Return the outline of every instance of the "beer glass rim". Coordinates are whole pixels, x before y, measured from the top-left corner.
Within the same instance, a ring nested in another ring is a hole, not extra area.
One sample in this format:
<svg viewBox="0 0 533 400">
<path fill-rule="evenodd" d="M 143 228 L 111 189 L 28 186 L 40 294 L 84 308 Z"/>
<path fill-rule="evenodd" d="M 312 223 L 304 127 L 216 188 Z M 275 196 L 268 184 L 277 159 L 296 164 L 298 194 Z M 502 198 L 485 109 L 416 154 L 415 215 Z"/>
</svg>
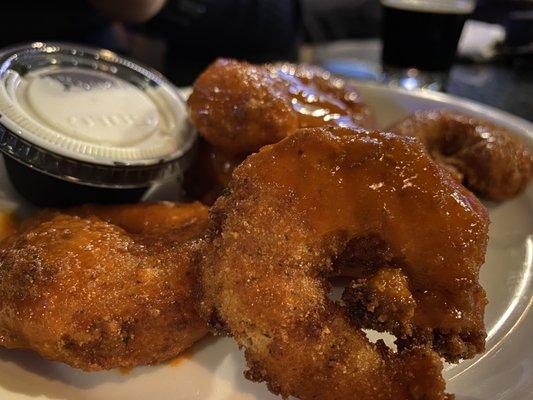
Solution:
<svg viewBox="0 0 533 400">
<path fill-rule="evenodd" d="M 476 0 L 380 0 L 381 4 L 388 7 L 406 10 L 407 11 L 421 12 L 444 13 L 469 14 L 473 12 L 476 5 Z"/>
</svg>

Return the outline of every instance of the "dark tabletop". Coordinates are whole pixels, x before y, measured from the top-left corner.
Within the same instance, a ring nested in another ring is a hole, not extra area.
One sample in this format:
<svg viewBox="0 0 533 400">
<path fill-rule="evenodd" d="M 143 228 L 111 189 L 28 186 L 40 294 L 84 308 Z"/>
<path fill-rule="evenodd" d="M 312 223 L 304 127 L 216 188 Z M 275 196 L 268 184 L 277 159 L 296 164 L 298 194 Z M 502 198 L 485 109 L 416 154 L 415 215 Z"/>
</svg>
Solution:
<svg viewBox="0 0 533 400">
<path fill-rule="evenodd" d="M 451 69 L 445 92 L 492 106 L 533 122 L 533 65 L 530 60 L 522 59 L 511 60 L 501 58 L 490 62 L 476 63 L 465 60 L 458 60 Z M 364 41 L 352 41 L 336 42 L 313 47 L 303 61 L 314 62 L 338 74 L 361 80 L 382 80 L 380 61 L 380 45 L 378 40 L 368 40 Z"/>
<path fill-rule="evenodd" d="M 451 72 L 450 79 L 446 91 L 452 94 L 470 99 L 493 106 L 533 122 L 533 66 L 522 65 L 515 63 L 500 61 L 501 62 L 482 64 L 459 63 L 454 66 Z"/>
</svg>

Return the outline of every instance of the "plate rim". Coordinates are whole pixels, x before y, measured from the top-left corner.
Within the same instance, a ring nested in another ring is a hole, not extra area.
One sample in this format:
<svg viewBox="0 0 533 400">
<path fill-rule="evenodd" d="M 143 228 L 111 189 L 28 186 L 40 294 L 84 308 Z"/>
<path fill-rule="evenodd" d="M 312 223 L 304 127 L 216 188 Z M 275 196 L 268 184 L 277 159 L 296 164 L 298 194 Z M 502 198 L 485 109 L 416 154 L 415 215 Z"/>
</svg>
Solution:
<svg viewBox="0 0 533 400">
<path fill-rule="evenodd" d="M 481 102 L 469 99 L 464 97 L 451 94 L 424 89 L 420 89 L 408 90 L 404 88 L 386 85 L 374 82 L 356 80 L 352 78 L 346 80 L 352 82 L 356 89 L 365 88 L 372 90 L 384 91 L 386 92 L 391 91 L 403 96 L 427 99 L 443 103 L 456 105 L 474 112 L 478 114 L 483 114 L 488 111 L 492 114 L 484 116 L 491 121 L 503 120 L 510 123 L 509 125 L 515 126 L 521 136 L 525 135 L 528 140 L 533 140 L 533 121 L 529 121 L 521 117 L 515 115 L 511 113 Z"/>
<path fill-rule="evenodd" d="M 533 123 L 520 117 L 485 104 L 458 96 L 421 89 L 415 90 L 410 90 L 384 85 L 377 83 L 354 80 L 354 84 L 356 88 L 372 90 L 380 96 L 390 96 L 390 91 L 400 96 L 440 102 L 444 106 L 457 106 L 466 111 L 471 111 L 476 114 L 482 115 L 492 121 L 504 123 L 516 130 L 518 134 L 526 140 L 529 147 L 533 146 Z M 520 316 L 515 320 L 511 321 L 507 320 L 511 329 L 506 329 L 503 337 L 498 339 L 494 346 L 481 355 L 471 360 L 463 361 L 464 367 L 458 370 L 456 374 L 447 378 L 447 383 L 451 384 L 453 380 L 464 374 L 468 370 L 486 357 L 493 357 L 495 352 L 501 353 L 500 348 L 507 343 L 508 339 L 519 331 L 523 334 L 526 328 L 525 337 L 532 331 L 533 323 L 533 297 L 530 297 L 528 302 L 526 298 L 522 300 L 526 303 Z M 533 365 L 532 350 L 525 349 L 523 354 L 531 365 Z M 530 275 L 525 293 L 533 293 L 533 283 Z M 504 399 L 520 399 L 511 393 Z M 186 95 L 190 88 L 180 88 L 180 92 Z M 533 387 L 533 379 L 530 380 L 526 389 Z M 502 354 L 496 354 L 499 358 Z M 7 391 L 8 395 L 13 393 Z"/>
</svg>

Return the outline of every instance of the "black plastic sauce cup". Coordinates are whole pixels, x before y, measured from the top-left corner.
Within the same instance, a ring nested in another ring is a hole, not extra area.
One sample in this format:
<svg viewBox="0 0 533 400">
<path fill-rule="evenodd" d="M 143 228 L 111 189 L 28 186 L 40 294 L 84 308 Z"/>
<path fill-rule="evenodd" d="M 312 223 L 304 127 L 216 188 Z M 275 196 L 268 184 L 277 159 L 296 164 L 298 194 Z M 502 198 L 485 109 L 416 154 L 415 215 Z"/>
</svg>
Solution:
<svg viewBox="0 0 533 400">
<path fill-rule="evenodd" d="M 121 203 L 138 201 L 151 185 L 181 176 L 186 167 L 196 135 L 188 121 L 185 104 L 173 86 L 158 73 L 106 50 L 88 48 L 68 44 L 38 43 L 8 49 L 0 53 L 0 146 L 9 178 L 17 191 L 36 206 L 61 207 L 87 203 Z"/>
</svg>

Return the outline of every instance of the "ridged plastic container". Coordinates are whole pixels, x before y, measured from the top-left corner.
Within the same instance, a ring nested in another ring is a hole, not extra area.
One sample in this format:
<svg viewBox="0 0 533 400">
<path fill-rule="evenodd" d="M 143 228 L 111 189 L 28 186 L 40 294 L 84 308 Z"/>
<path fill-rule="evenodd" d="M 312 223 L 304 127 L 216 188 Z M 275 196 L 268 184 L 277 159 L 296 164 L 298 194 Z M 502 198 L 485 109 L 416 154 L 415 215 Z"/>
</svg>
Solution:
<svg viewBox="0 0 533 400">
<path fill-rule="evenodd" d="M 62 43 L 37 43 L 6 49 L 0 53 L 0 150 L 3 154 L 8 174 L 14 187 L 26 198 L 36 205 L 58 207 L 87 203 L 133 202 L 138 200 L 151 185 L 179 177 L 187 167 L 190 152 L 195 140 L 195 134 L 188 120 L 185 104 L 174 86 L 159 73 L 109 51 Z"/>
</svg>

